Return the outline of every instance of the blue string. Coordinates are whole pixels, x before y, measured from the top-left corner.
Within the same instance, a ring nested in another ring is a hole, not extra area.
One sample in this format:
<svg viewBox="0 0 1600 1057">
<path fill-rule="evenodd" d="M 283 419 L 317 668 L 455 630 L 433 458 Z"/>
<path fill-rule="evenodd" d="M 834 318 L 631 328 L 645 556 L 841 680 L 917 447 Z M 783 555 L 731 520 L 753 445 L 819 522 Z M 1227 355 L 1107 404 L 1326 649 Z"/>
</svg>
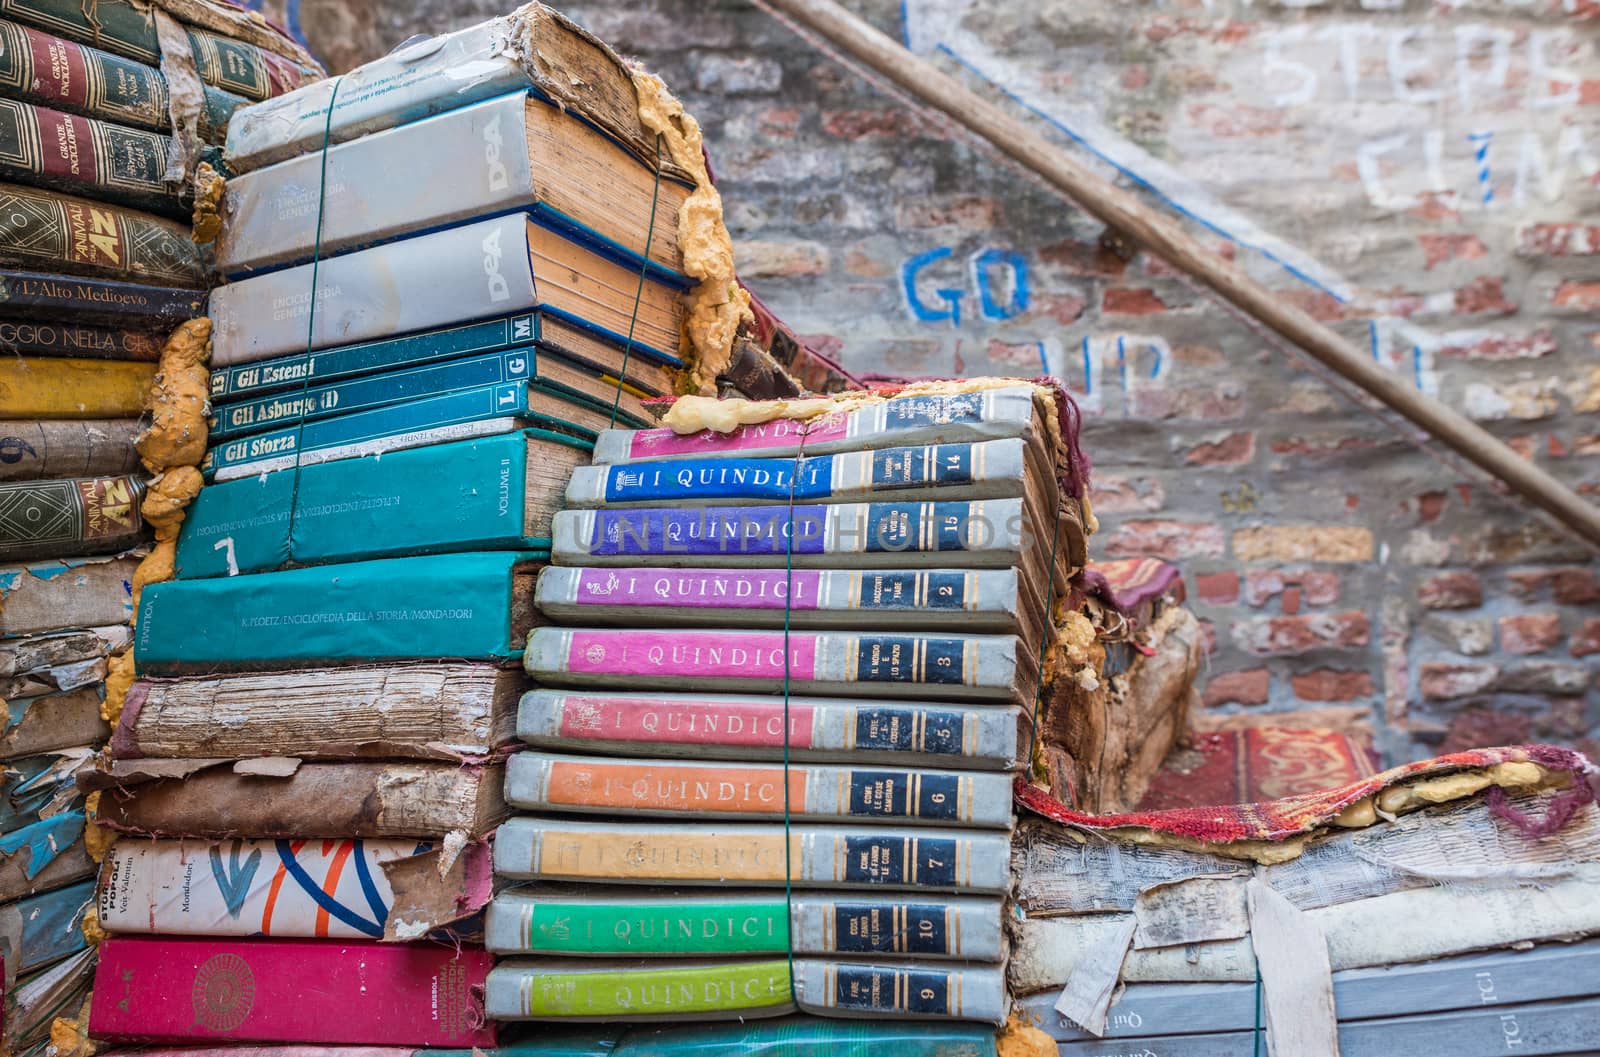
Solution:
<svg viewBox="0 0 1600 1057">
<path fill-rule="evenodd" d="M 1263 1025 L 1262 1012 L 1263 1008 L 1262 983 L 1259 961 L 1256 966 L 1254 990 L 1255 1006 L 1253 1037 L 1254 1041 L 1253 1050 L 1253 1057 L 1261 1057 L 1263 1038 Z"/>
<path fill-rule="evenodd" d="M 787 529 L 785 542 L 786 578 L 783 636 L 783 781 L 786 943 L 791 999 L 795 993 L 794 953 L 792 910 L 793 889 L 790 784 L 791 754 L 791 653 L 790 646 L 792 605 L 794 517 L 795 490 L 803 457 L 804 439 L 803 433 L 792 467 L 787 506 Z"/>
</svg>

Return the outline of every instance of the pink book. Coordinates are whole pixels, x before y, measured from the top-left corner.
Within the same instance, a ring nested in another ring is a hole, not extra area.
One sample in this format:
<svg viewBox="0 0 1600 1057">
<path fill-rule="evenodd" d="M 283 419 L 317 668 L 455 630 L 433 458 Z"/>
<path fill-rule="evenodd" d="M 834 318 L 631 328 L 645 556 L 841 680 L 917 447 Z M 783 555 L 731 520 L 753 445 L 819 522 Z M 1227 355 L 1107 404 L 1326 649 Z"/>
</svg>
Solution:
<svg viewBox="0 0 1600 1057">
<path fill-rule="evenodd" d="M 481 994 L 494 957 L 486 951 L 435 946 L 264 939 L 224 940 L 117 936 L 100 945 L 89 1033 L 93 1038 L 118 1043 L 287 1042 L 381 1046 L 493 1047 L 496 1031 L 485 1019 Z"/>
</svg>

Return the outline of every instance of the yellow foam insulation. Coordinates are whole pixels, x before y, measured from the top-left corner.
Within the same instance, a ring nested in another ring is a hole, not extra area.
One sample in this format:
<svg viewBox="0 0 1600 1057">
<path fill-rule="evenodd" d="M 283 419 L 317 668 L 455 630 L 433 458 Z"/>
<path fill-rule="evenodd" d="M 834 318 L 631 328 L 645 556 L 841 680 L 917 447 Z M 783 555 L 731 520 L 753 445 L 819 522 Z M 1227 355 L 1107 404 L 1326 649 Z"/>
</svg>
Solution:
<svg viewBox="0 0 1600 1057">
<path fill-rule="evenodd" d="M 86 997 L 77 1018 L 59 1017 L 53 1019 L 50 1030 L 50 1043 L 47 1052 L 48 1057 L 92 1057 L 97 1051 L 95 1043 L 89 1038 L 88 1027 L 93 996 L 92 992 Z"/>
<path fill-rule="evenodd" d="M 1095 648 L 1098 638 L 1094 625 L 1086 615 L 1077 611 L 1069 611 L 1058 620 L 1056 642 L 1046 651 L 1042 676 L 1048 682 L 1064 676 L 1071 678 L 1083 691 L 1093 691 L 1099 687 L 1098 671 L 1103 654 L 1096 655 Z"/>
<path fill-rule="evenodd" d="M 101 791 L 97 790 L 88 794 L 85 799 L 84 813 L 89 823 L 85 828 L 84 838 L 86 852 L 95 863 L 100 863 L 118 837 L 117 832 L 97 823 L 97 812 Z"/>
<path fill-rule="evenodd" d="M 212 243 L 222 232 L 221 204 L 226 184 L 225 178 L 209 164 L 202 161 L 198 167 L 193 181 L 194 191 L 194 204 L 192 214 L 192 240 L 200 244 Z"/>
<path fill-rule="evenodd" d="M 136 677 L 133 652 L 129 650 L 109 659 L 103 699 L 101 703 L 101 711 L 102 719 L 114 726 L 119 718 L 125 697 Z"/>
<path fill-rule="evenodd" d="M 748 293 L 736 281 L 732 241 L 724 220 L 720 195 L 711 180 L 705 159 L 700 126 L 657 76 L 633 70 L 641 123 L 659 136 L 673 162 L 693 175 L 696 187 L 679 210 L 679 240 L 685 273 L 699 282 L 686 296 L 685 338 L 691 367 L 684 382 L 686 392 L 713 393 L 715 380 L 730 364 L 736 335 L 741 325 L 754 320 Z"/>
<path fill-rule="evenodd" d="M 1037 1027 L 1025 1023 L 1017 1013 L 1013 1012 L 999 1032 L 996 1039 L 998 1057 L 1057 1057 L 1058 1047 L 1054 1040 L 1045 1032 Z"/>
<path fill-rule="evenodd" d="M 101 926 L 99 921 L 97 905 L 92 900 L 85 908 L 80 920 L 80 929 L 88 946 L 98 946 L 108 935 Z"/>
</svg>

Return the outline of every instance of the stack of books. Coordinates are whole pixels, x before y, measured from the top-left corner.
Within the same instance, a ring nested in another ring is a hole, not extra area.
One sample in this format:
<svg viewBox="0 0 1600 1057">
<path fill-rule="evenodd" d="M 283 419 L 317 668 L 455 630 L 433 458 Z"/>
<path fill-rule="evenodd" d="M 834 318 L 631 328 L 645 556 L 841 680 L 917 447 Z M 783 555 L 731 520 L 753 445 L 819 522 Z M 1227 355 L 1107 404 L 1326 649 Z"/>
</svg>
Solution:
<svg viewBox="0 0 1600 1057">
<path fill-rule="evenodd" d="M 503 1020 L 761 1017 L 797 1008 L 834 1017 L 1004 1020 L 1002 901 L 1009 884 L 1012 773 L 1027 762 L 1050 593 L 1064 590 L 1083 549 L 1081 510 L 1058 484 L 1055 393 L 1025 382 L 995 382 L 855 399 L 856 410 L 741 427 L 729 433 L 609 430 L 598 439 L 593 466 L 576 469 L 553 527 L 553 564 L 540 574 L 536 602 L 550 625 L 533 630 L 523 662 L 540 687 L 522 698 L 517 733 L 532 747 L 508 760 L 506 799 L 518 814 L 496 834 L 495 869 L 505 879 L 539 882 L 497 894 L 486 919 L 490 948 L 507 957 L 489 977 L 488 1013 Z"/>
<path fill-rule="evenodd" d="M 108 666 L 131 645 L 132 585 L 151 528 L 142 513 L 148 478 L 135 446 L 153 397 L 158 361 L 170 330 L 203 312 L 206 271 L 188 229 L 189 179 L 199 158 L 214 157 L 235 108 L 294 87 L 320 72 L 294 43 L 235 8 L 198 0 L 182 22 L 134 5 L 85 6 L 73 0 L 6 0 L 0 4 L 0 397 L 0 696 L 11 714 L 0 743 L 0 952 L 4 962 L 4 1051 L 18 1056 L 46 1047 L 53 1017 L 76 1018 L 93 977 L 95 957 L 83 926 L 92 913 L 95 842 L 75 773 L 105 741 Z M 162 62 L 180 39 L 193 64 Z"/>
</svg>

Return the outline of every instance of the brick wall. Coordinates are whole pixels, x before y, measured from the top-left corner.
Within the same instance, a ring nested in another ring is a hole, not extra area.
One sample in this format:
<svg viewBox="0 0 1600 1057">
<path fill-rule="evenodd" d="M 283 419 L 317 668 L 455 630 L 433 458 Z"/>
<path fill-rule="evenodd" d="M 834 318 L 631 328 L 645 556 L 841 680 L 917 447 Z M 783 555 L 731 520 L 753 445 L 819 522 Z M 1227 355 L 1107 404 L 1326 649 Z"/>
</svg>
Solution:
<svg viewBox="0 0 1600 1057">
<path fill-rule="evenodd" d="M 569 13 L 664 76 L 705 124 L 745 277 L 790 323 L 856 370 L 908 375 L 1056 372 L 1085 405 L 1102 555 L 1160 554 L 1181 564 L 1213 642 L 1205 693 L 1212 721 L 1370 725 L 1390 760 L 1473 743 L 1545 739 L 1582 744 L 1600 731 L 1600 583 L 1585 551 L 1332 388 L 1306 363 L 1003 162 L 870 86 L 756 9 L 730 0 L 579 1 Z M 1123 179 L 1194 218 L 1195 230 L 1271 286 L 1325 319 L 1417 386 L 1476 418 L 1530 459 L 1592 496 L 1600 486 L 1600 5 L 1590 0 L 1053 0 L 1028 5 L 982 0 L 853 0 L 847 5 L 1061 141 L 1078 140 Z M 498 13 L 501 2 L 406 0 L 376 6 L 304 0 L 292 12 L 317 49 L 342 66 L 410 36 Z"/>
</svg>

